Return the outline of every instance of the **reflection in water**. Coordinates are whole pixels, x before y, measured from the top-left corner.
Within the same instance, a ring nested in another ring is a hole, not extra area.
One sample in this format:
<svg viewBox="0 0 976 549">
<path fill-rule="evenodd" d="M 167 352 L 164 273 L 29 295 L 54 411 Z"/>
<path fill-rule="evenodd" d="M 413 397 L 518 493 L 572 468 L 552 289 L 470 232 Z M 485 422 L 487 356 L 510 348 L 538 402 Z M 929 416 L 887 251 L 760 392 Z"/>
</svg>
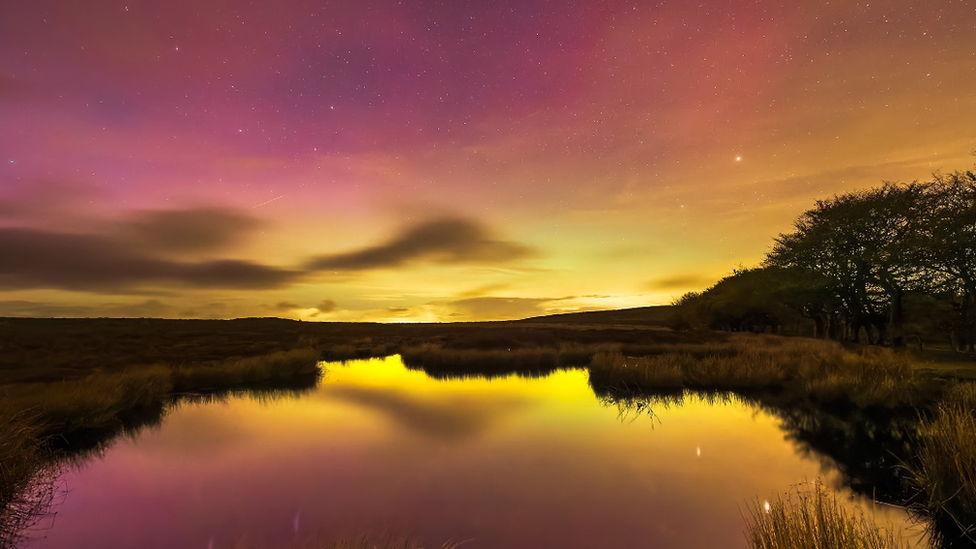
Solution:
<svg viewBox="0 0 976 549">
<path fill-rule="evenodd" d="M 223 547 L 245 537 L 251 546 L 272 547 L 309 536 L 351 539 L 371 530 L 405 532 L 422 541 L 469 540 L 464 547 L 514 549 L 548 547 L 575 548 L 652 546 L 656 548 L 746 547 L 740 508 L 748 499 L 770 497 L 799 482 L 825 476 L 831 485 L 840 486 L 843 475 L 800 447 L 781 426 L 783 420 L 737 397 L 676 395 L 657 400 L 614 400 L 592 394 L 584 370 L 559 371 L 533 380 L 515 377 L 435 380 L 393 358 L 330 365 L 321 385 L 304 395 L 270 399 L 235 395 L 184 402 L 172 407 L 159 426 L 118 441 L 63 477 L 71 493 L 60 507 L 57 524 L 35 543 L 36 548 Z M 879 508 L 870 512 L 904 526 L 907 517 L 898 509 Z"/>
</svg>

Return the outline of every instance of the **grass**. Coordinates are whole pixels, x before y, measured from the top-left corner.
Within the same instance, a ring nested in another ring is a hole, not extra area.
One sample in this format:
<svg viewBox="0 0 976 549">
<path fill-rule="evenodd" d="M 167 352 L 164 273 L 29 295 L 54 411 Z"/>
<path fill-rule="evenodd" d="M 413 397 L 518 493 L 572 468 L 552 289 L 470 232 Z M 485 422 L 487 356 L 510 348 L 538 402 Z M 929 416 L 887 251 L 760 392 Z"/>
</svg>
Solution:
<svg viewBox="0 0 976 549">
<path fill-rule="evenodd" d="M 967 383 L 959 385 L 949 392 L 938 407 L 935 417 L 921 426 L 916 464 L 911 469 L 916 483 L 926 497 L 925 505 L 927 512 L 939 520 L 947 519 L 955 524 L 959 532 L 972 538 L 976 527 L 976 385 Z"/>
<path fill-rule="evenodd" d="M 746 535 L 752 549 L 900 549 L 909 547 L 908 543 L 894 534 L 891 529 L 884 529 L 878 526 L 859 509 L 838 500 L 837 496 L 826 489 L 819 480 L 809 487 L 796 487 L 773 502 L 756 500 L 748 507 L 749 523 Z"/>
<path fill-rule="evenodd" d="M 178 368 L 172 372 L 173 386 L 176 391 L 209 391 L 230 388 L 258 386 L 279 385 L 302 379 L 316 379 L 320 374 L 318 363 L 320 355 L 318 351 L 309 348 L 286 351 L 278 351 L 263 356 L 232 359 L 208 365 Z"/>
<path fill-rule="evenodd" d="M 590 365 L 590 380 L 595 389 L 602 392 L 641 392 L 672 391 L 681 389 L 755 391 L 780 390 L 827 402 L 848 401 L 860 406 L 897 407 L 911 404 L 918 393 L 910 361 L 906 356 L 887 349 L 873 348 L 847 349 L 834 342 L 815 340 L 778 338 L 773 336 L 734 336 L 723 342 L 705 344 L 691 348 L 675 346 L 671 351 L 651 356 L 628 356 L 616 348 L 595 353 Z"/>
<path fill-rule="evenodd" d="M 134 368 L 117 372 L 97 371 L 83 378 L 51 383 L 29 383 L 4 386 L 0 402 L 0 547 L 4 547 L 45 508 L 53 492 L 47 489 L 51 483 L 45 473 L 57 455 L 56 448 L 75 446 L 79 449 L 99 443 L 133 426 L 160 419 L 167 405 L 181 392 L 212 394 L 216 391 L 244 387 L 256 388 L 265 387 L 278 388 L 313 384 L 321 374 L 318 364 L 319 353 L 312 348 L 273 352 L 262 356 L 232 359 L 214 363 L 174 369 L 163 365 Z"/>
<path fill-rule="evenodd" d="M 41 430 L 31 414 L 10 407 L 6 402 L 0 408 L 0 547 L 15 547 L 22 539 L 24 532 L 48 512 L 55 497 L 56 477 L 56 468 L 46 463 Z"/>
</svg>

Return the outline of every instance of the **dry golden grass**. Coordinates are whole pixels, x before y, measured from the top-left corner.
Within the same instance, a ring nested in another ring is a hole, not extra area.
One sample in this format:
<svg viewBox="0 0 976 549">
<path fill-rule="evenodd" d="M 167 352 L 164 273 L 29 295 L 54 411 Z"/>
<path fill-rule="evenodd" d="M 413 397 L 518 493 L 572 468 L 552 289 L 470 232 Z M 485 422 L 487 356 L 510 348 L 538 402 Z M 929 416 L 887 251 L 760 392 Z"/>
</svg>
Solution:
<svg viewBox="0 0 976 549">
<path fill-rule="evenodd" d="M 595 353 L 590 365 L 590 382 L 596 387 L 626 392 L 643 391 L 667 391 L 680 389 L 731 390 L 757 390 L 784 388 L 824 401 L 846 400 L 861 406 L 897 406 L 911 404 L 916 387 L 908 357 L 888 349 L 872 348 L 846 349 L 835 342 L 765 336 L 739 335 L 722 342 L 716 342 L 695 346 L 675 346 L 668 352 L 642 357 L 627 356 L 615 349 Z"/>
<path fill-rule="evenodd" d="M 895 534 L 891 528 L 883 529 L 854 506 L 838 500 L 837 496 L 826 489 L 821 482 L 817 481 L 811 485 L 795 488 L 773 502 L 755 500 L 748 508 L 750 522 L 746 533 L 752 549 L 901 549 L 911 547 L 902 537 Z"/>
<path fill-rule="evenodd" d="M 302 378 L 314 378 L 320 374 L 319 365 L 320 353 L 311 347 L 286 351 L 280 351 L 260 356 L 227 360 L 209 365 L 198 365 L 186 368 L 177 368 L 172 374 L 175 391 L 205 391 L 238 387 L 273 385 Z"/>
<path fill-rule="evenodd" d="M 976 384 L 960 384 L 951 390 L 939 406 L 934 419 L 924 424 L 920 431 L 920 441 L 916 463 L 912 470 L 915 481 L 926 496 L 926 505 L 930 513 L 938 517 L 946 517 L 954 521 L 963 533 L 976 530 Z"/>
<path fill-rule="evenodd" d="M 8 393 L 7 399 L 17 410 L 28 410 L 42 430 L 51 433 L 61 433 L 84 429 L 97 429 L 117 421 L 120 415 L 130 410 L 151 406 L 160 403 L 172 390 L 171 372 L 168 368 L 157 366 L 116 373 L 97 372 L 83 379 L 52 383 L 23 385 Z"/>
</svg>

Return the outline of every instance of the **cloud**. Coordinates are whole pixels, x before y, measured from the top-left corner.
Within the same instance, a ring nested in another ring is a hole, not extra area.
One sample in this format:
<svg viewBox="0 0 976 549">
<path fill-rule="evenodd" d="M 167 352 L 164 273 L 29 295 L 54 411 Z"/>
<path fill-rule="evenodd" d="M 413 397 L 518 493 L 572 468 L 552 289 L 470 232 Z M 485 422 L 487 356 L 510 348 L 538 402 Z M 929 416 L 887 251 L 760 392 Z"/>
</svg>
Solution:
<svg viewBox="0 0 976 549">
<path fill-rule="evenodd" d="M 89 291 L 115 292 L 137 288 L 151 284 L 173 284 L 184 287 L 205 288 L 262 289 L 281 287 L 301 277 L 299 272 L 238 260 L 214 260 L 198 262 L 185 262 L 160 259 L 141 247 L 132 245 L 107 235 L 97 234 L 68 234 L 21 228 L 0 228 L 0 289 L 49 288 Z"/>
<path fill-rule="evenodd" d="M 716 279 L 713 277 L 704 276 L 697 274 L 682 274 L 675 276 L 653 280 L 647 283 L 648 288 L 656 290 L 669 290 L 693 288 L 705 288 L 715 283 Z"/>
<path fill-rule="evenodd" d="M 315 306 L 319 313 L 327 313 L 335 311 L 337 308 L 337 303 L 330 299 L 323 300 L 319 305 Z"/>
<path fill-rule="evenodd" d="M 283 301 L 278 303 L 274 307 L 274 309 L 280 311 L 289 311 L 299 309 L 302 307 L 298 304 L 291 302 Z"/>
<path fill-rule="evenodd" d="M 347 253 L 314 258 L 307 265 L 312 270 L 357 271 L 395 267 L 414 261 L 426 261 L 445 264 L 485 263 L 503 263 L 525 258 L 535 254 L 535 250 L 519 243 L 493 239 L 485 227 L 473 221 L 459 218 L 442 218 L 411 227 L 385 244 Z"/>
<path fill-rule="evenodd" d="M 168 252 L 196 252 L 222 249 L 238 242 L 261 224 L 259 219 L 229 209 L 207 208 L 179 210 L 153 210 L 140 212 L 121 226 L 121 232 L 154 250 Z"/>
<path fill-rule="evenodd" d="M 501 297 L 480 297 L 447 302 L 448 307 L 455 315 L 477 319 L 490 319 L 495 320 L 518 319 L 546 314 L 545 305 L 556 300 L 548 298 L 523 298 Z"/>
<path fill-rule="evenodd" d="M 147 318 L 172 317 L 176 311 L 173 307 L 156 300 L 150 300 L 139 303 L 126 304 L 114 303 L 101 303 L 96 306 L 82 305 L 70 305 L 41 302 L 11 300 L 9 301 L 0 301 L 0 317 L 36 317 L 40 318 L 53 317 L 142 317 Z"/>
</svg>

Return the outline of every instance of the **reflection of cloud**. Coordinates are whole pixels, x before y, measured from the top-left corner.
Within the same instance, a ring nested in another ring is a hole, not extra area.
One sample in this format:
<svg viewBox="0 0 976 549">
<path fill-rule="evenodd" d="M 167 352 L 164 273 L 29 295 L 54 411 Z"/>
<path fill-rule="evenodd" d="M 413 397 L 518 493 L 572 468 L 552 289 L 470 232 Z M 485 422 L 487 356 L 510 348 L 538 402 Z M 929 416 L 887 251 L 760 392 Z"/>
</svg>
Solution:
<svg viewBox="0 0 976 549">
<path fill-rule="evenodd" d="M 501 263 L 524 258 L 534 254 L 534 250 L 524 245 L 492 238 L 484 227 L 470 220 L 455 218 L 446 218 L 427 222 L 407 229 L 404 233 L 395 237 L 387 243 L 353 252 L 315 258 L 309 262 L 309 268 L 317 270 L 353 271 L 395 267 L 409 262 L 422 260 L 438 263 L 452 264 L 475 263 Z"/>
<path fill-rule="evenodd" d="M 25 288 L 56 288 L 91 291 L 117 291 L 154 283 L 163 283 L 189 287 L 212 288 L 272 288 L 281 286 L 298 279 L 299 273 L 245 261 L 233 260 L 216 260 L 197 262 L 172 261 L 156 257 L 143 247 L 123 242 L 108 235 L 56 233 L 30 229 L 0 228 L 0 288 L 14 289 Z"/>
<path fill-rule="evenodd" d="M 403 393 L 355 387 L 327 386 L 327 397 L 358 405 L 379 413 L 415 433 L 437 439 L 454 441 L 477 437 L 491 429 L 495 424 L 527 404 L 527 400 L 511 397 L 488 402 L 484 399 L 474 400 L 461 397 L 457 398 L 436 400 L 428 395 L 417 397 Z"/>
</svg>

